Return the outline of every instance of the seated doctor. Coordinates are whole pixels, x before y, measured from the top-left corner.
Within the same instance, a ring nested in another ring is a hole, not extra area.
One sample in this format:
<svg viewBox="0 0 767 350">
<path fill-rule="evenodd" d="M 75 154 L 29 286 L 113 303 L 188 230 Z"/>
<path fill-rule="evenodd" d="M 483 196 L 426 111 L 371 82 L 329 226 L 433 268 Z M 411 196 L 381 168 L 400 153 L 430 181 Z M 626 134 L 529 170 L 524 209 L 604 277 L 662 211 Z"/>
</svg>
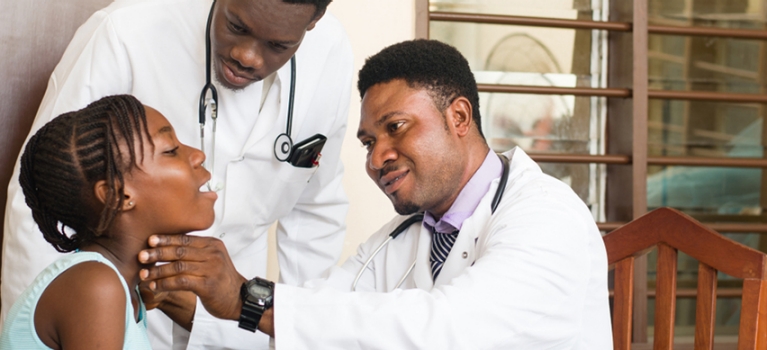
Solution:
<svg viewBox="0 0 767 350">
<path fill-rule="evenodd" d="M 212 315 L 238 322 L 243 331 L 260 330 L 274 337 L 276 349 L 336 348 L 341 349 L 612 349 L 607 280 L 607 257 L 601 236 L 588 208 L 565 183 L 542 173 L 538 165 L 519 148 L 498 155 L 489 148 L 482 133 L 476 83 L 468 63 L 454 47 L 435 41 L 415 40 L 392 45 L 368 59 L 358 76 L 362 105 L 358 137 L 367 150 L 367 173 L 388 197 L 399 214 L 358 248 L 358 254 L 329 272 L 324 280 L 311 281 L 301 287 L 276 284 L 257 277 L 250 281 L 236 272 L 221 242 L 211 237 L 154 235 L 148 240 L 153 248 L 141 252 L 138 259 L 145 263 L 170 262 L 142 271 L 141 275 L 156 292 L 187 290 L 195 292 Z"/>
</svg>

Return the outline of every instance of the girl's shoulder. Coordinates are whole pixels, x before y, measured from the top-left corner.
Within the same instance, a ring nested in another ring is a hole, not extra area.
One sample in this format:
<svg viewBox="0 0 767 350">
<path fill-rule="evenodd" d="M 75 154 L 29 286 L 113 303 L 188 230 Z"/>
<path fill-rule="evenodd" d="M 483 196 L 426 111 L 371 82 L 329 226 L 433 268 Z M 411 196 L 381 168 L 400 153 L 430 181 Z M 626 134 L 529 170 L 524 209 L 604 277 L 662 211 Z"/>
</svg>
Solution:
<svg viewBox="0 0 767 350">
<path fill-rule="evenodd" d="M 88 347 L 87 343 L 80 343 L 80 341 L 94 341 L 98 339 L 122 347 L 125 329 L 125 317 L 116 317 L 116 315 L 125 315 L 128 296 L 124 282 L 110 263 L 101 259 L 85 259 L 70 266 L 60 273 L 45 289 L 39 299 L 35 313 L 35 327 L 40 338 L 45 343 L 58 339 L 53 343 L 66 343 L 80 347 Z"/>
</svg>

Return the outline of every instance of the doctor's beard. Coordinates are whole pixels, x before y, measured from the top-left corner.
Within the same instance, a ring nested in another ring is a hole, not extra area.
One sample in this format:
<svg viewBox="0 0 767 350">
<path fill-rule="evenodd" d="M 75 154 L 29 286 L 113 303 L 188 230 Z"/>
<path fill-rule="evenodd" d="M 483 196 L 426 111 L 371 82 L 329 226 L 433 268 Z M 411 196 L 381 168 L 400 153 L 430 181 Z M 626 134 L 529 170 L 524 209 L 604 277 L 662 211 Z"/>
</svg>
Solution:
<svg viewBox="0 0 767 350">
<path fill-rule="evenodd" d="M 416 213 L 421 211 L 420 206 L 415 203 L 411 201 L 404 201 L 396 199 L 396 191 L 390 198 L 396 212 L 401 215 L 408 215 Z"/>
</svg>

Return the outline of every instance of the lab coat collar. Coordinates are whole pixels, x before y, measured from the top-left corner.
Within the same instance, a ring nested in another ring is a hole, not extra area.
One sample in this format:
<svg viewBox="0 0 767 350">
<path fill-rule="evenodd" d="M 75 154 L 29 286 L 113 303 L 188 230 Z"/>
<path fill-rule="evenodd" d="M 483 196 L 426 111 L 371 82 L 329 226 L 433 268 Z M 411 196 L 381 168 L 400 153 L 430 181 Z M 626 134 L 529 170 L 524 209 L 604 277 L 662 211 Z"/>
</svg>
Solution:
<svg viewBox="0 0 767 350">
<path fill-rule="evenodd" d="M 279 108 L 275 109 L 273 105 L 272 106 L 266 105 L 262 106 L 256 122 L 252 131 L 242 151 L 243 155 L 255 144 L 265 137 L 274 134 L 275 139 L 280 134 L 285 132 L 287 120 L 288 103 L 289 99 L 291 74 L 290 61 L 289 61 L 279 69 L 272 86 L 279 89 Z M 294 109 L 293 130 L 296 130 L 295 115 L 295 111 Z M 269 103 L 271 98 L 267 97 L 264 103 Z M 275 135 L 273 130 L 276 126 L 278 131 Z M 276 117 L 273 114 L 275 110 L 279 111 Z M 253 96 L 253 98 L 261 98 L 261 96 Z"/>
<path fill-rule="evenodd" d="M 464 221 L 462 228 L 448 256 L 436 281 L 432 280 L 429 257 L 431 248 L 432 233 L 425 228 L 421 228 L 418 250 L 415 278 L 417 287 L 421 289 L 428 290 L 447 283 L 459 275 L 467 268 L 473 265 L 477 257 L 477 244 L 480 234 L 485 235 L 489 233 L 487 228 L 490 224 L 492 212 L 490 204 L 500 182 L 500 178 L 496 178 L 492 182 L 490 187 L 473 214 Z M 514 161 L 513 157 L 516 148 L 504 153 L 506 157 L 510 159 L 509 166 L 509 180 L 506 185 L 506 191 L 513 184 L 512 173 Z M 521 150 L 516 156 L 523 162 L 529 161 L 534 164 Z M 510 195 L 505 192 L 504 196 Z"/>
</svg>

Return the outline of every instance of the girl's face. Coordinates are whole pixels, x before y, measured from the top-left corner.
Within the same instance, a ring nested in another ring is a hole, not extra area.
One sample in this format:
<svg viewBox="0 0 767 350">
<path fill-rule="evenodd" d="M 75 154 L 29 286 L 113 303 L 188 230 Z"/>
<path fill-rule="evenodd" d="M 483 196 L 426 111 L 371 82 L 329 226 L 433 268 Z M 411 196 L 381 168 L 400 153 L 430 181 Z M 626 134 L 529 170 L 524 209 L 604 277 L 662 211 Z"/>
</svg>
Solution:
<svg viewBox="0 0 767 350">
<path fill-rule="evenodd" d="M 153 233 L 168 234 L 183 233 L 207 229 L 213 224 L 215 216 L 213 207 L 218 195 L 214 192 L 204 192 L 199 189 L 211 178 L 210 173 L 202 166 L 205 156 L 201 151 L 183 144 L 177 138 L 173 128 L 164 116 L 152 108 L 145 106 L 148 130 L 155 147 L 145 141 L 143 159 L 137 154 L 139 165 L 125 176 L 126 193 L 132 194 L 130 199 L 134 204 L 133 210 L 141 213 L 143 222 Z"/>
</svg>

